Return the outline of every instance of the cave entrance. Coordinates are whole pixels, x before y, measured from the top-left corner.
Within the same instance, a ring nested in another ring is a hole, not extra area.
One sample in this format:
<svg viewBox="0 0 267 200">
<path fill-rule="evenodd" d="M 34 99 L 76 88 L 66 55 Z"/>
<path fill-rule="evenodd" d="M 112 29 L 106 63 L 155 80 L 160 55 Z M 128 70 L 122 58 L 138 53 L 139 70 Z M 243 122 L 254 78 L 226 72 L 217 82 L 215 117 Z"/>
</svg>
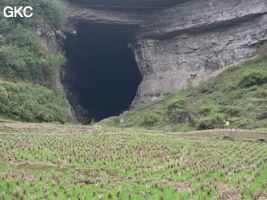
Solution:
<svg viewBox="0 0 267 200">
<path fill-rule="evenodd" d="M 67 92 L 68 99 L 72 106 L 78 121 L 84 124 L 88 123 L 92 120 L 99 121 L 108 117 L 118 115 L 127 110 L 135 97 L 138 86 L 142 79 L 140 72 L 136 63 L 133 51 L 129 48 L 129 44 L 134 38 L 136 27 L 132 26 L 122 25 L 93 24 L 86 22 L 80 22 L 77 27 L 77 33 L 68 35 L 65 46 L 66 55 L 69 62 L 63 76 L 63 83 Z"/>
</svg>

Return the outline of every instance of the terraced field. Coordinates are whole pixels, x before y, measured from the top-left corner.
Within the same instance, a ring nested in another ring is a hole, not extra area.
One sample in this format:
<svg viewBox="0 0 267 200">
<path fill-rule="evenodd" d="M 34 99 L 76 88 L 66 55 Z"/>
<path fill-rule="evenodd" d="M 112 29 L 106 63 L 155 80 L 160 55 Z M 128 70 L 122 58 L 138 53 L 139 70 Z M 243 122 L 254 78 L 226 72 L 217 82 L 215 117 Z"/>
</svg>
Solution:
<svg viewBox="0 0 267 200">
<path fill-rule="evenodd" d="M 93 126 L 71 126 L 31 124 L 1 123 L 0 128 L 0 199 L 133 199 L 222 199 L 230 199 L 234 200 L 243 199 L 267 199 L 267 133 L 262 132 L 219 130 L 185 133 L 184 134 L 136 129 L 110 129 Z"/>
</svg>

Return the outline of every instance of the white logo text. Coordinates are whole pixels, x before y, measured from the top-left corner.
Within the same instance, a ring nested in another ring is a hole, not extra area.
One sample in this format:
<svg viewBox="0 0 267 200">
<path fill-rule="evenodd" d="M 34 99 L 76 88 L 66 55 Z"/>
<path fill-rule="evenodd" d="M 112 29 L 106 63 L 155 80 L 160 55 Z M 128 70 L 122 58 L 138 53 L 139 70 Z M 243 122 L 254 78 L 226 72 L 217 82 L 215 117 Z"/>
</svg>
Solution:
<svg viewBox="0 0 267 200">
<path fill-rule="evenodd" d="M 16 7 L 7 6 L 6 8 L 5 6 L 3 13 L 6 18 L 14 18 L 19 17 L 24 18 L 22 17 L 29 18 L 33 16 L 33 9 L 31 6 L 21 7 L 23 6 L 19 7 L 14 6 Z"/>
</svg>

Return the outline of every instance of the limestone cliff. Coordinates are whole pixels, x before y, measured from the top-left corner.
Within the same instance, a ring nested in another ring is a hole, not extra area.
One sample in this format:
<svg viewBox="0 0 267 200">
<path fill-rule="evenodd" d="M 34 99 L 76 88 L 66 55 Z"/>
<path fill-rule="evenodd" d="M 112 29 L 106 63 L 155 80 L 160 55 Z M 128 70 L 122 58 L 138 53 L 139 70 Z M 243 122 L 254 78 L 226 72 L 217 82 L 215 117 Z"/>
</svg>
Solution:
<svg viewBox="0 0 267 200">
<path fill-rule="evenodd" d="M 108 9 L 95 4 L 95 7 L 76 5 L 70 4 L 68 12 L 71 19 L 91 21 L 95 23 L 121 24 L 134 25 L 139 27 L 133 43 L 131 44 L 140 70 L 143 76 L 143 80 L 140 85 L 135 99 L 132 105 L 137 106 L 161 99 L 165 94 L 174 92 L 186 87 L 192 83 L 196 84 L 200 81 L 212 75 L 215 71 L 220 70 L 224 67 L 235 63 L 241 60 L 255 55 L 257 45 L 267 40 L 267 4 L 266 0 L 190 0 L 188 1 L 175 1 L 165 6 L 163 2 L 161 6 L 154 8 L 148 5 L 147 9 L 140 7 L 138 0 L 133 8 L 117 7 Z"/>
</svg>

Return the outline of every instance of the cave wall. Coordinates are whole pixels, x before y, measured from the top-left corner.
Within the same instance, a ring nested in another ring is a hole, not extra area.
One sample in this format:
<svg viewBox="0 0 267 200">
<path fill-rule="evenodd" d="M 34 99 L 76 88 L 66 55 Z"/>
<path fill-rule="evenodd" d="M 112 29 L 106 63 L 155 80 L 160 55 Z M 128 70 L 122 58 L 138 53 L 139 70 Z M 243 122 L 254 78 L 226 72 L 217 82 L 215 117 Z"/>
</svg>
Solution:
<svg viewBox="0 0 267 200">
<path fill-rule="evenodd" d="M 139 68 L 143 76 L 143 80 L 140 85 L 135 99 L 133 105 L 138 106 L 159 100 L 166 94 L 174 92 L 186 87 L 192 82 L 196 84 L 200 81 L 209 77 L 216 71 L 221 69 L 226 66 L 234 64 L 241 60 L 255 55 L 257 49 L 257 45 L 267 40 L 267 4 L 266 0 L 201 0 L 192 0 L 184 2 L 169 5 L 159 10 L 147 11 L 143 9 L 140 11 L 130 10 L 127 8 L 105 10 L 98 7 L 94 8 L 90 8 L 79 5 L 74 5 L 70 4 L 69 8 L 70 18 L 74 20 L 86 20 L 98 23 L 117 24 L 134 24 L 139 26 L 139 30 L 132 45 Z"/>
</svg>

